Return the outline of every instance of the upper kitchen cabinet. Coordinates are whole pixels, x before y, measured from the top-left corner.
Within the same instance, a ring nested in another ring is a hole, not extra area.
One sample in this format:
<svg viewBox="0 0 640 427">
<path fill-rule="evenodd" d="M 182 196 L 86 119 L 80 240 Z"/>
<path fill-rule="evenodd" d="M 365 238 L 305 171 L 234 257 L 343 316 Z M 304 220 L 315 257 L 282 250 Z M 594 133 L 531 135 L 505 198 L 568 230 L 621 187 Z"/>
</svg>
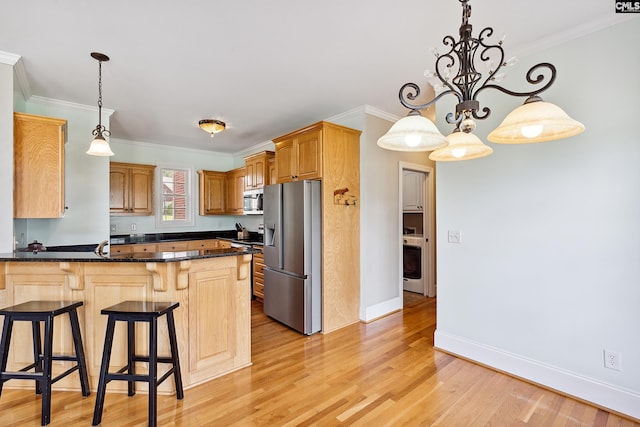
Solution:
<svg viewBox="0 0 640 427">
<path fill-rule="evenodd" d="M 271 160 L 275 157 L 274 152 L 269 151 L 265 151 L 244 158 L 245 162 L 246 175 L 245 176 L 245 189 L 249 190 L 261 188 L 271 183 L 271 178 L 269 165 Z"/>
<path fill-rule="evenodd" d="M 275 166 L 277 177 L 277 183 L 281 183 L 299 180 L 310 179 L 320 179 L 322 176 L 322 162 L 323 130 L 326 123 L 322 122 L 316 124 L 273 140 L 275 144 Z"/>
<path fill-rule="evenodd" d="M 155 166 L 149 165 L 110 162 L 110 215 L 115 216 L 148 216 L 153 215 L 154 211 L 153 196 Z"/>
<path fill-rule="evenodd" d="M 403 173 L 403 211 L 408 212 L 422 212 L 424 204 L 424 186 L 425 174 L 421 172 L 405 170 Z"/>
<path fill-rule="evenodd" d="M 63 216 L 65 211 L 65 188 L 64 184 L 65 170 L 65 164 L 66 120 L 20 113 L 14 113 L 14 218 L 59 218 Z"/>
<path fill-rule="evenodd" d="M 222 172 L 203 170 L 198 170 L 199 180 L 199 215 L 214 215 L 225 214 L 226 182 L 226 173 Z"/>
<path fill-rule="evenodd" d="M 268 180 L 265 185 L 277 184 L 277 176 L 275 166 L 275 156 L 269 159 L 268 160 L 267 166 L 268 172 Z"/>
<path fill-rule="evenodd" d="M 226 172 L 226 199 L 225 212 L 230 214 L 243 215 L 243 194 L 245 187 L 245 168 L 243 167 Z"/>
<path fill-rule="evenodd" d="M 203 170 L 198 170 L 199 180 L 199 215 L 222 215 L 226 214 L 243 215 L 243 194 L 245 187 L 245 168 L 242 167 L 226 172 Z"/>
</svg>

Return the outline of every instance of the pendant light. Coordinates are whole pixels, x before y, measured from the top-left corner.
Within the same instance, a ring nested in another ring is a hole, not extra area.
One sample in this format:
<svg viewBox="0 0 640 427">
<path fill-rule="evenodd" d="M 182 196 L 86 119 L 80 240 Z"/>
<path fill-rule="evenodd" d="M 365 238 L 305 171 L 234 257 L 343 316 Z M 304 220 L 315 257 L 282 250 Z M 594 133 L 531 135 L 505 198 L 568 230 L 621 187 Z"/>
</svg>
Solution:
<svg viewBox="0 0 640 427">
<path fill-rule="evenodd" d="M 99 77 L 98 90 L 99 94 L 98 99 L 98 107 L 99 117 L 98 124 L 92 132 L 94 138 L 89 149 L 86 153 L 95 156 L 113 156 L 114 154 L 110 148 L 109 143 L 105 140 L 104 136 L 108 137 L 110 133 L 101 123 L 102 93 L 101 70 L 102 62 L 110 61 L 108 56 L 98 52 L 92 52 L 91 56 L 99 62 Z"/>
<path fill-rule="evenodd" d="M 585 128 L 583 124 L 571 118 L 560 107 L 544 101 L 539 97 L 535 96 L 530 98 L 522 105 L 513 110 L 503 121 L 500 125 L 487 136 L 488 140 L 495 143 L 515 144 L 551 141 L 572 136 L 583 132 Z"/>
<path fill-rule="evenodd" d="M 446 137 L 448 145 L 444 147 L 434 151 L 429 155 L 429 159 L 435 161 L 458 161 L 475 159 L 487 156 L 493 153 L 493 149 L 485 144 L 474 134 L 461 131 L 458 129 Z"/>
<path fill-rule="evenodd" d="M 378 139 L 377 145 L 385 149 L 397 151 L 430 151 L 445 146 L 447 143 L 445 137 L 439 131 L 433 122 L 420 114 L 416 109 L 407 116 L 397 121 L 389 130 L 385 135 Z"/>
<path fill-rule="evenodd" d="M 478 96 L 485 89 L 494 89 L 511 96 L 527 98 L 524 104 L 516 109 L 505 118 L 501 125 L 489 134 L 488 140 L 492 142 L 516 144 L 556 140 L 576 135 L 584 131 L 584 125 L 572 119 L 560 108 L 541 99 L 539 94 L 549 88 L 556 79 L 556 67 L 549 63 L 539 63 L 530 68 L 526 74 L 526 81 L 534 88 L 530 91 L 518 92 L 507 89 L 497 84 L 504 77 L 503 68 L 516 64 L 516 58 L 506 59 L 502 46 L 504 37 L 494 44 L 489 39 L 495 31 L 490 27 L 484 28 L 476 38 L 472 34 L 472 26 L 469 21 L 471 14 L 470 0 L 457 0 L 463 8 L 458 40 L 450 35 L 444 37 L 443 41 L 446 51 L 442 53 L 432 49 L 436 57 L 435 71 L 426 71 L 425 75 L 436 90 L 436 96 L 426 103 L 417 105 L 411 102 L 420 97 L 420 87 L 414 83 L 406 83 L 400 88 L 399 95 L 401 104 L 410 110 L 410 116 L 415 117 L 416 113 L 433 105 L 445 95 L 454 95 L 458 101 L 454 111 L 447 114 L 446 121 L 461 131 L 452 133 L 447 139 L 457 147 L 451 149 L 441 148 L 429 158 L 439 161 L 461 160 L 482 157 L 491 153 L 490 149 L 471 133 L 476 127 L 475 121 L 486 119 L 492 111 L 486 106 L 481 108 Z M 388 132 L 379 139 L 378 145 L 385 149 L 401 151 L 420 151 L 410 144 L 421 139 L 419 135 L 431 141 L 438 132 L 435 126 L 414 127 L 409 138 L 397 129 L 406 118 L 398 121 Z M 422 152 L 438 149 L 438 143 L 421 145 Z M 466 151 L 461 156 L 463 144 Z"/>
</svg>

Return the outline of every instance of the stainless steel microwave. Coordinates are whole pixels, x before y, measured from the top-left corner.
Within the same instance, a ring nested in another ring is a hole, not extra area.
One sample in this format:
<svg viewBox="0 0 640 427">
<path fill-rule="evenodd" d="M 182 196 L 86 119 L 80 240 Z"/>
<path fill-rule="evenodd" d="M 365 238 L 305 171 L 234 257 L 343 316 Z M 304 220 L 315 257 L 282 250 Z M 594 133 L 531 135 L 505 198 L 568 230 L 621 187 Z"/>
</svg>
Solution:
<svg viewBox="0 0 640 427">
<path fill-rule="evenodd" d="M 243 213 L 248 215 L 253 214 L 263 214 L 263 189 L 257 189 L 255 190 L 248 190 L 244 192 L 243 197 Z"/>
</svg>

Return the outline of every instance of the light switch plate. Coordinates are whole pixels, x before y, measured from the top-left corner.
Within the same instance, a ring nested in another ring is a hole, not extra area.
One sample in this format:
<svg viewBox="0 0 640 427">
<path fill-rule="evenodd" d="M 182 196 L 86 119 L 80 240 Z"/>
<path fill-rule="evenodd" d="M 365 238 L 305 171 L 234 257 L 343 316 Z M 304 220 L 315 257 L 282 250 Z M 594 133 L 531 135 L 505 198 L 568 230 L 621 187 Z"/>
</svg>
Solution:
<svg viewBox="0 0 640 427">
<path fill-rule="evenodd" d="M 461 232 L 458 230 L 449 230 L 448 233 L 448 241 L 449 243 L 453 243 L 460 244 L 461 242 Z"/>
</svg>

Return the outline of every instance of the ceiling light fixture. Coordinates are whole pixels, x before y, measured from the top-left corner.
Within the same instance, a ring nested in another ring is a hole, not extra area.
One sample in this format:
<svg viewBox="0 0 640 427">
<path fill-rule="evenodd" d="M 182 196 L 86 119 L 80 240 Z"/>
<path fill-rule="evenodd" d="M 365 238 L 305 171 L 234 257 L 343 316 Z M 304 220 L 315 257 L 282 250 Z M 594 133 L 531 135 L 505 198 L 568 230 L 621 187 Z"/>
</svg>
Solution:
<svg viewBox="0 0 640 427">
<path fill-rule="evenodd" d="M 222 132 L 226 128 L 226 124 L 220 120 L 210 119 L 204 119 L 199 121 L 199 127 L 205 131 L 211 134 L 212 139 L 216 133 Z"/>
<path fill-rule="evenodd" d="M 553 104 L 543 101 L 538 95 L 552 85 L 556 77 L 556 67 L 549 63 L 540 63 L 530 68 L 526 75 L 527 82 L 536 88 L 529 92 L 519 92 L 508 90 L 497 84 L 504 76 L 500 69 L 516 64 L 517 58 L 506 60 L 502 45 L 504 37 L 496 44 L 490 44 L 488 39 L 494 33 L 491 27 L 484 28 L 477 38 L 472 36 L 472 26 L 468 20 L 471 15 L 469 0 L 459 0 L 463 10 L 458 42 L 450 35 L 443 37 L 443 44 L 448 50 L 443 55 L 432 49 L 436 58 L 435 71 L 426 71 L 425 76 L 432 80 L 437 96 L 423 104 L 411 104 L 420 96 L 420 88 L 414 83 L 406 83 L 400 88 L 399 97 L 401 104 L 410 110 L 408 116 L 397 121 L 376 143 L 382 148 L 400 151 L 434 151 L 429 158 L 438 161 L 464 160 L 488 156 L 493 150 L 484 144 L 472 133 L 476 126 L 475 120 L 485 120 L 492 111 L 487 107 L 480 108 L 477 95 L 485 89 L 495 89 L 515 97 L 527 97 L 523 105 L 517 108 L 506 117 L 499 127 L 492 131 L 487 138 L 490 142 L 514 144 L 550 141 L 577 135 L 585 130 L 584 125 L 572 119 L 561 109 Z M 447 113 L 446 122 L 455 125 L 456 130 L 446 138 L 440 133 L 430 120 L 421 116 L 420 111 L 434 104 L 443 97 L 450 94 L 459 98 L 454 112 Z M 426 142 L 415 145 L 416 140 Z"/>
<path fill-rule="evenodd" d="M 98 107 L 99 117 L 98 124 L 92 132 L 94 138 L 89 149 L 86 153 L 90 155 L 99 156 L 113 156 L 114 154 L 110 148 L 109 143 L 105 140 L 104 136 L 108 137 L 110 133 L 101 123 L 102 93 L 101 70 L 101 66 L 102 62 L 110 61 L 108 56 L 98 52 L 91 52 L 91 56 L 99 62 L 99 77 L 98 90 L 99 94 L 98 99 Z"/>
</svg>

